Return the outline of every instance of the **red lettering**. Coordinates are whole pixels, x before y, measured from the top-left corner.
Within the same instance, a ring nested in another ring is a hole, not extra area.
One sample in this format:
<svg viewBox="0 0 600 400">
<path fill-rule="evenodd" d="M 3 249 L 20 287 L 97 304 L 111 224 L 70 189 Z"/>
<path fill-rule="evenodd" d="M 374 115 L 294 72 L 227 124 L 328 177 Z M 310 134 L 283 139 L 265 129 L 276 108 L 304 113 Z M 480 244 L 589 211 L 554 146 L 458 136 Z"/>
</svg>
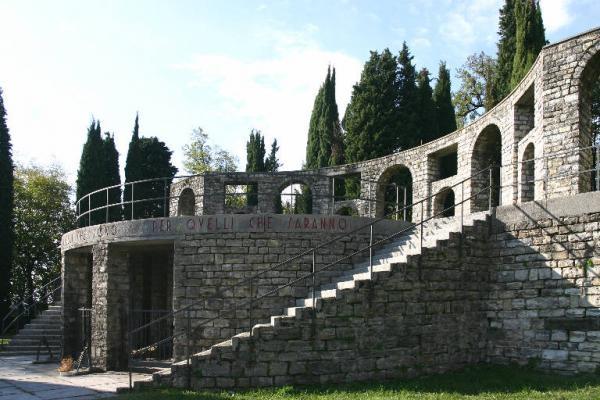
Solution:
<svg viewBox="0 0 600 400">
<path fill-rule="evenodd" d="M 207 228 L 210 232 L 211 231 L 213 230 L 213 219 L 211 216 L 209 219 L 208 217 L 208 221 Z"/>
<path fill-rule="evenodd" d="M 313 222 L 311 227 L 314 231 L 315 230 L 318 228 L 316 220 L 316 218 L 313 218 Z"/>
<path fill-rule="evenodd" d="M 187 229 L 191 231 L 195 230 L 195 226 L 196 224 L 194 219 L 193 218 L 189 218 L 186 223 Z"/>
<path fill-rule="evenodd" d="M 309 220 L 307 217 L 304 217 L 304 227 L 306 230 L 309 226 L 310 221 Z"/>
<path fill-rule="evenodd" d="M 272 217 L 268 216 L 270 217 L 267 217 L 267 227 L 270 231 L 272 228 Z"/>
<path fill-rule="evenodd" d="M 302 228 L 302 226 L 300 222 L 300 219 L 298 218 L 296 219 L 295 228 L 298 229 Z"/>
<path fill-rule="evenodd" d="M 347 225 L 347 221 L 345 219 L 341 218 L 338 222 L 338 226 L 340 230 L 346 230 Z"/>
</svg>

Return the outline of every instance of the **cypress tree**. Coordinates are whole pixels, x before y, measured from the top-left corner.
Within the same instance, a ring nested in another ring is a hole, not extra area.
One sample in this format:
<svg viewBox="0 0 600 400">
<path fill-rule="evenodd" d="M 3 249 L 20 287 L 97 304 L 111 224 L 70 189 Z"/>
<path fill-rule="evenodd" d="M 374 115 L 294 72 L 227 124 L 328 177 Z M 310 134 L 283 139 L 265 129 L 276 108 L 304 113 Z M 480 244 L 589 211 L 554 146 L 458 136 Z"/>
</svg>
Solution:
<svg viewBox="0 0 600 400">
<path fill-rule="evenodd" d="M 90 193 L 105 186 L 104 184 L 104 144 L 101 135 L 100 121 L 92 120 L 87 132 L 87 139 L 83 147 L 77 176 L 76 187 L 76 196 L 78 200 Z M 106 197 L 102 198 L 102 194 L 95 194 L 80 202 L 79 209 L 80 213 L 102 206 L 106 204 Z M 79 220 L 80 226 L 92 225 L 104 222 L 102 211 L 94 211 Z"/>
<path fill-rule="evenodd" d="M 124 173 L 125 171 L 125 182 L 134 182 L 142 179 L 141 164 L 141 157 L 139 145 L 139 115 L 137 112 L 132 133 L 132 137 L 129 144 Z M 131 185 L 125 185 L 124 189 L 123 200 L 124 202 L 131 201 Z M 131 205 L 126 202 L 124 209 L 124 219 L 131 219 Z"/>
<path fill-rule="evenodd" d="M 104 173 L 105 175 L 103 185 L 108 186 L 120 185 L 121 182 L 119 170 L 119 162 L 118 160 L 119 154 L 115 147 L 114 135 L 112 136 L 107 132 L 105 135 L 103 142 L 104 164 Z M 117 204 L 121 202 L 121 186 L 109 189 L 108 198 L 109 204 Z M 109 208 L 109 221 L 116 221 L 121 219 L 121 206 L 114 206 Z"/>
<path fill-rule="evenodd" d="M 419 96 L 416 84 L 416 71 L 415 67 L 412 63 L 413 57 L 405 41 L 398 57 L 398 102 L 399 122 L 397 134 L 393 148 L 405 150 L 419 144 L 423 138 L 423 128 L 420 123 L 419 112 Z"/>
<path fill-rule="evenodd" d="M 396 104 L 399 96 L 399 83 L 396 76 L 397 66 L 397 60 L 387 48 L 381 54 L 372 51 L 362 71 L 360 81 L 354 85 L 351 99 L 342 122 L 345 132 L 344 144 L 346 162 L 355 162 L 378 157 L 389 154 L 399 146 L 396 139 L 399 126 L 399 122 Z"/>
<path fill-rule="evenodd" d="M 277 156 L 277 153 L 279 149 L 279 147 L 276 139 L 274 139 L 271 145 L 271 147 L 269 155 L 265 160 L 265 170 L 268 172 L 274 172 L 278 171 L 278 170 L 281 165 Z"/>
<path fill-rule="evenodd" d="M 436 108 L 432 95 L 433 95 L 433 91 L 430 85 L 429 71 L 424 67 L 419 73 L 417 77 L 417 97 L 418 101 L 416 110 L 418 111 L 417 115 L 419 128 L 422 133 L 421 138 L 423 142 L 427 142 L 437 138 L 439 130 L 437 121 Z"/>
<path fill-rule="evenodd" d="M 515 87 L 530 69 L 537 56 L 546 42 L 541 11 L 538 0 L 517 0 L 515 6 L 515 48 L 511 79 L 511 88 Z"/>
<path fill-rule="evenodd" d="M 308 169 L 314 169 L 326 166 L 337 165 L 343 162 L 343 138 L 339 118 L 339 114 L 337 104 L 335 98 L 335 68 L 328 67 L 327 74 L 324 82 L 321 86 L 315 98 L 309 127 L 305 167 Z"/>
<path fill-rule="evenodd" d="M 438 129 L 438 136 L 440 137 L 457 129 L 455 111 L 452 101 L 451 86 L 450 73 L 446 66 L 445 62 L 440 62 L 437 81 L 433 93 L 433 100 L 435 104 Z"/>
<path fill-rule="evenodd" d="M 249 139 L 246 145 L 247 151 L 247 157 L 246 172 L 265 172 L 265 151 L 264 138 L 259 130 L 252 129 Z M 258 204 L 258 196 L 257 198 L 258 188 L 256 184 L 251 184 L 246 187 L 247 197 L 247 204 L 253 206 Z"/>
<path fill-rule="evenodd" d="M 509 94 L 512 88 L 511 81 L 516 42 L 515 2 L 515 0 L 505 0 L 505 5 L 499 10 L 499 29 L 498 34 L 500 38 L 497 44 L 497 67 L 493 90 L 491 94 L 493 97 L 492 105 L 496 104 Z"/>
<path fill-rule="evenodd" d="M 171 182 L 178 169 L 171 164 L 172 151 L 161 141 L 154 137 L 147 138 L 139 136 L 139 115 L 136 114 L 134 126 L 126 160 L 125 171 L 125 182 L 133 182 L 146 179 L 165 178 L 161 180 L 135 184 L 133 188 L 133 201 L 156 198 L 160 200 L 136 202 L 133 206 L 133 218 L 143 218 L 158 217 L 166 215 L 164 200 L 160 199 L 166 194 L 168 195 Z M 132 185 L 126 185 L 123 198 L 126 202 L 132 200 Z M 124 208 L 124 219 L 132 219 L 132 213 L 131 204 L 126 204 Z"/>
<path fill-rule="evenodd" d="M 6 120 L 6 112 L 3 101 L 2 90 L 0 87 L 0 239 L 0 279 L 0 319 L 6 314 L 10 305 L 10 298 L 9 296 L 13 254 L 14 222 L 14 167 L 12 159 L 12 148 L 9 131 Z"/>
</svg>

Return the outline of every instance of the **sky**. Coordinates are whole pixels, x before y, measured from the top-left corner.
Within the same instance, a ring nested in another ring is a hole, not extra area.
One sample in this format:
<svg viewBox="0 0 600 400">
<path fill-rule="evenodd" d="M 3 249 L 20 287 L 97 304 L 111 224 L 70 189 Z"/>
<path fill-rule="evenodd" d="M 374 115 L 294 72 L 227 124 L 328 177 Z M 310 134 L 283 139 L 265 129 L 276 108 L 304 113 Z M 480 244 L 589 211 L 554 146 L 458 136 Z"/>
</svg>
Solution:
<svg viewBox="0 0 600 400">
<path fill-rule="evenodd" d="M 388 49 L 398 54 L 404 40 L 408 43 L 418 69 L 425 67 L 436 76 L 440 60 L 445 60 L 451 70 L 453 91 L 459 86 L 454 74 L 470 54 L 483 51 L 493 56 L 496 52 L 498 11 L 504 0 L 385 0 L 375 1 L 329 0 L 233 1 L 172 0 L 66 1 L 0 0 L 0 80 L 13 147 L 13 157 L 20 164 L 61 164 L 71 184 L 75 182 L 82 147 L 91 118 L 99 119 L 103 130 L 114 134 L 123 169 L 135 116 L 139 111 L 141 136 L 158 136 L 173 152 L 173 160 L 181 175 L 186 173 L 182 166 L 183 146 L 189 142 L 192 129 L 202 127 L 212 143 L 238 156 L 240 170 L 245 169 L 245 147 L 251 128 L 262 130 L 267 147 L 275 137 L 280 145 L 279 156 L 283 170 L 300 169 L 304 160 L 308 126 L 314 98 L 330 64 L 336 68 L 337 102 L 342 117 L 370 50 Z M 600 6 L 596 0 L 541 0 L 547 39 L 552 43 L 596 27 L 600 18 Z"/>
</svg>

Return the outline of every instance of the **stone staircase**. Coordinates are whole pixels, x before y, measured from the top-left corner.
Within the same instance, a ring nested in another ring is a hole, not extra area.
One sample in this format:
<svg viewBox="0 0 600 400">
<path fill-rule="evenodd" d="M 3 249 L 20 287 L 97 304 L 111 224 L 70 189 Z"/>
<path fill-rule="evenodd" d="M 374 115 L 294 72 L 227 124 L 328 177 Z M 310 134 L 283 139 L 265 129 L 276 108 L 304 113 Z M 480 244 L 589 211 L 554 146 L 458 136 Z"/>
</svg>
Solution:
<svg viewBox="0 0 600 400">
<path fill-rule="evenodd" d="M 36 355 L 39 347 L 40 356 L 47 357 L 48 353 L 46 346 L 40 343 L 45 337 L 54 358 L 59 359 L 61 355 L 62 339 L 62 302 L 58 301 L 48 306 L 48 309 L 39 314 L 14 335 L 10 340 L 9 344 L 4 346 L 4 349 L 0 350 L 0 357 L 9 356 L 13 356 Z"/>
<path fill-rule="evenodd" d="M 453 233 L 455 238 L 461 235 L 461 230 L 467 235 L 472 233 L 474 224 L 479 223 L 481 230 L 488 213 L 482 212 L 464 217 L 462 229 L 460 217 L 454 217 L 430 220 L 423 225 L 423 240 L 421 249 L 421 227 L 413 228 L 398 239 L 381 247 L 374 253 L 371 273 L 368 260 L 358 264 L 352 269 L 344 272 L 329 283 L 323 284 L 315 294 L 314 305 L 312 291 L 307 298 L 297 299 L 295 307 L 286 308 L 282 315 L 272 316 L 270 322 L 254 325 L 252 331 L 239 334 L 204 351 L 193 355 L 191 360 L 193 381 L 192 385 L 194 389 L 221 389 L 233 387 L 267 386 L 299 383 L 316 383 L 280 378 L 235 379 L 235 375 L 240 373 L 240 368 L 222 366 L 234 363 L 234 353 L 257 351 L 255 346 L 248 343 L 256 338 L 268 340 L 278 336 L 278 331 L 284 331 L 283 338 L 294 343 L 302 352 L 302 342 L 307 334 L 286 337 L 285 331 L 314 319 L 314 308 L 320 315 L 323 311 L 324 305 L 334 303 L 361 290 L 366 285 L 378 285 L 394 274 L 399 265 L 406 267 L 410 256 L 419 256 L 423 250 L 439 248 L 439 242 L 448 242 Z M 187 383 L 187 366 L 185 360 L 173 364 L 171 368 L 154 373 L 152 379 L 135 382 L 134 388 L 153 386 L 168 386 L 185 387 Z M 334 313 L 326 313 L 315 318 L 341 318 Z M 296 357 L 285 351 L 285 358 L 291 365 Z M 285 363 L 267 362 L 269 374 L 273 367 Z M 291 366 L 282 375 L 293 374 Z M 244 371 L 241 375 L 252 376 Z M 267 375 L 266 369 L 263 374 Z"/>
</svg>

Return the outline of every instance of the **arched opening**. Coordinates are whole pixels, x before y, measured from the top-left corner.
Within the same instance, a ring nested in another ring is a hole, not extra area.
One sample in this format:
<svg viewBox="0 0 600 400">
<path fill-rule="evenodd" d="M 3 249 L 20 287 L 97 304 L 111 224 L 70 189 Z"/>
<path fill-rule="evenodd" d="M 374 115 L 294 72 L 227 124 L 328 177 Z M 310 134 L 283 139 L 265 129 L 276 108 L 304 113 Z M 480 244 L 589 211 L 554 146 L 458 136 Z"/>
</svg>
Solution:
<svg viewBox="0 0 600 400">
<path fill-rule="evenodd" d="M 403 165 L 395 165 L 388 168 L 383 172 L 378 181 L 378 187 L 376 197 L 376 217 L 386 217 L 392 219 L 404 220 L 411 221 L 412 211 L 408 206 L 412 204 L 412 175 L 409 169 Z"/>
<path fill-rule="evenodd" d="M 437 218 L 450 217 L 455 215 L 455 196 L 454 191 L 450 188 L 444 188 L 439 191 L 434 200 L 434 214 Z"/>
<path fill-rule="evenodd" d="M 301 181 L 287 184 L 280 190 L 280 194 L 275 198 L 275 209 L 278 214 L 311 214 L 313 201 L 312 192 L 309 186 Z"/>
<path fill-rule="evenodd" d="M 471 200 L 471 212 L 475 212 L 488 210 L 490 203 L 492 207 L 500 205 L 500 182 L 501 148 L 501 134 L 499 128 L 495 125 L 490 125 L 482 130 L 477 139 L 474 146 L 471 161 L 471 195 L 474 196 Z M 491 168 L 491 183 L 490 180 L 490 166 Z M 490 199 L 490 191 L 491 193 L 491 202 Z"/>
<path fill-rule="evenodd" d="M 177 215 L 180 216 L 191 216 L 195 215 L 195 196 L 193 190 L 190 188 L 186 188 L 182 190 L 179 196 L 178 202 Z"/>
<path fill-rule="evenodd" d="M 521 165 L 521 202 L 533 201 L 535 197 L 535 151 L 533 143 L 529 143 L 524 150 Z"/>
<path fill-rule="evenodd" d="M 339 208 L 335 213 L 336 215 L 347 216 L 358 216 L 358 210 L 354 207 L 347 205 Z"/>
<path fill-rule="evenodd" d="M 600 145 L 600 52 L 597 52 L 587 63 L 582 73 L 579 86 L 579 118 L 580 146 L 582 149 L 580 156 L 580 171 L 589 171 L 580 177 L 580 191 L 600 190 L 600 177 L 597 172 L 600 168 L 599 163 L 599 153 L 598 148 Z"/>
</svg>

